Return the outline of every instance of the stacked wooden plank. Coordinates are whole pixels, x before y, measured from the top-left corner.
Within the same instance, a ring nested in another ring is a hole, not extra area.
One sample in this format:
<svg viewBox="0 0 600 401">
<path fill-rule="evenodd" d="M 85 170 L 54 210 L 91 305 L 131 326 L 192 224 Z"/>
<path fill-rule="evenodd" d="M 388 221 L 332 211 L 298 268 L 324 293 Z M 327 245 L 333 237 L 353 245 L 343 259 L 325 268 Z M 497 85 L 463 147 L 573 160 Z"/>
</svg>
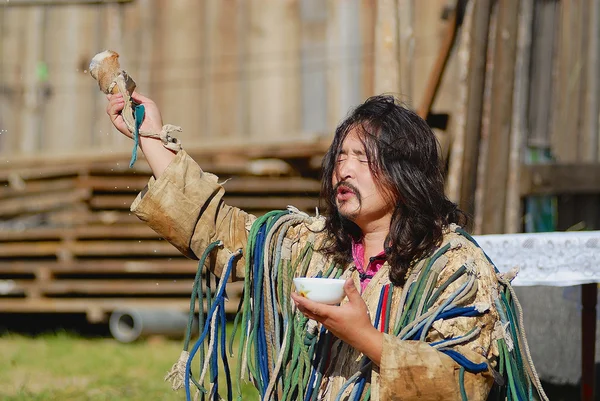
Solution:
<svg viewBox="0 0 600 401">
<path fill-rule="evenodd" d="M 103 320 L 108 312 L 118 307 L 136 306 L 184 309 L 189 308 L 189 299 L 198 263 L 185 258 L 173 247 L 129 212 L 130 205 L 139 191 L 145 186 L 151 173 L 142 160 L 129 170 L 127 160 L 114 160 L 93 162 L 56 162 L 51 165 L 27 166 L 0 170 L 0 216 L 2 220 L 0 234 L 0 312 L 86 312 L 90 320 Z M 252 150 L 247 148 L 244 157 L 219 153 L 219 157 L 198 154 L 198 158 L 206 160 L 205 169 L 219 175 L 221 181 L 225 181 L 227 203 L 258 215 L 273 209 L 284 209 L 289 204 L 311 213 L 318 204 L 319 183 L 314 170 L 305 166 L 302 175 L 297 167 L 307 156 L 297 157 L 291 151 L 286 159 L 251 160 Z M 228 289 L 230 313 L 237 307 L 241 287 L 236 283 Z M 311 157 L 323 151 L 321 147 L 309 153 Z"/>
</svg>

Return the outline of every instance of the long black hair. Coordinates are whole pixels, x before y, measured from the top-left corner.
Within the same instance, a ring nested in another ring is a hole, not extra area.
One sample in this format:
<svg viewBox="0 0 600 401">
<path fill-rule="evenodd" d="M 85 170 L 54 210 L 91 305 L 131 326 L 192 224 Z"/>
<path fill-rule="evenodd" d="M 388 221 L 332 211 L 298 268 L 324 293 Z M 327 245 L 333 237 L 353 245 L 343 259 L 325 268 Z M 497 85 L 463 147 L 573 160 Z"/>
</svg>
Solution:
<svg viewBox="0 0 600 401">
<path fill-rule="evenodd" d="M 351 259 L 352 240 L 359 241 L 363 234 L 357 225 L 337 212 L 335 189 L 333 183 L 337 160 L 344 140 L 351 131 L 357 133 L 365 147 L 370 170 L 381 192 L 396 204 L 391 221 L 390 229 L 384 245 L 387 260 L 390 266 L 390 280 L 396 285 L 404 285 L 406 274 L 411 264 L 431 253 L 441 241 L 444 228 L 453 222 L 463 226 L 467 221 L 466 214 L 445 196 L 442 166 L 438 153 L 438 141 L 427 123 L 414 112 L 403 106 L 392 96 L 382 95 L 371 97 L 359 106 L 337 127 L 333 141 L 323 160 L 321 198 L 327 210 L 326 227 L 329 237 L 328 245 L 322 250 L 339 263 L 348 263 Z"/>
</svg>

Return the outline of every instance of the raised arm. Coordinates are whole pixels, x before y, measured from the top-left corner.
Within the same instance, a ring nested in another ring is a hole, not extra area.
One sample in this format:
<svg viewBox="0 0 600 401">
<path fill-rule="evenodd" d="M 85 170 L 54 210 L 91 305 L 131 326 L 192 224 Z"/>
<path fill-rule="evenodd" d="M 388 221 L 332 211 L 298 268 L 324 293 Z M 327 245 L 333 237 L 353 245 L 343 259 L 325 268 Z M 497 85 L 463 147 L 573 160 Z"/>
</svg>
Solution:
<svg viewBox="0 0 600 401">
<path fill-rule="evenodd" d="M 215 268 L 214 272 L 219 275 L 223 267 L 234 252 L 245 247 L 250 226 L 256 217 L 237 208 L 226 205 L 222 200 L 224 190 L 215 175 L 204 172 L 196 162 L 183 150 L 176 152 L 165 147 L 160 139 L 150 137 L 140 136 L 140 148 L 152 170 L 153 176 L 144 190 L 140 193 L 131 206 L 131 211 L 154 230 L 189 258 L 198 259 L 210 243 L 221 239 L 223 246 L 217 252 Z M 152 133 L 160 132 L 163 126 L 160 111 L 152 100 L 133 92 L 132 99 L 145 106 L 145 116 L 139 130 Z M 121 114 L 126 102 L 121 94 L 107 95 L 108 100 L 107 113 L 116 128 L 130 138 L 131 134 Z M 243 277 L 245 263 L 242 256 L 237 262 L 231 276 L 234 279 Z"/>
</svg>

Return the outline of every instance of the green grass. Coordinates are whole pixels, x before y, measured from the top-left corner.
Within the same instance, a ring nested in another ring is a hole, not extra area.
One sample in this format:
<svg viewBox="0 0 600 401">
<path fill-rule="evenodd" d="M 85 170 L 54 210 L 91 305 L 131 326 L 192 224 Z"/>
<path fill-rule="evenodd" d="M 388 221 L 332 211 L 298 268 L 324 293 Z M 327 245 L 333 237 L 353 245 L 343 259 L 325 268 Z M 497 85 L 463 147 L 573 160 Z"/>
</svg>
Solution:
<svg viewBox="0 0 600 401">
<path fill-rule="evenodd" d="M 66 333 L 59 333 L 32 337 L 9 334 L 0 336 L 0 399 L 4 401 L 39 400 L 88 400 L 93 401 L 116 400 L 140 401 L 153 400 L 185 400 L 185 390 L 174 392 L 168 383 L 163 380 L 165 375 L 178 358 L 182 348 L 182 341 L 178 341 L 156 338 L 129 344 L 123 344 L 109 338 L 84 338 Z M 257 392 L 251 385 L 244 383 L 242 387 L 242 400 L 258 400 Z M 237 359 L 233 357 L 229 362 L 234 374 Z M 218 388 L 226 389 L 224 382 Z M 197 374 L 198 364 L 193 371 Z M 234 382 L 234 400 L 236 395 Z M 226 390 L 220 393 L 225 396 Z"/>
</svg>

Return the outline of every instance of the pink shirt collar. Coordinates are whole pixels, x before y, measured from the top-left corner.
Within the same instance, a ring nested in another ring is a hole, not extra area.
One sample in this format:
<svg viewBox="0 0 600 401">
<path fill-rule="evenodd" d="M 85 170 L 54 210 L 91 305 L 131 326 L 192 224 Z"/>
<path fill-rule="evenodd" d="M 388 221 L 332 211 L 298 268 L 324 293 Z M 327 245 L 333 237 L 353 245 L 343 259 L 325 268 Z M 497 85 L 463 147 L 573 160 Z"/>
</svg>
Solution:
<svg viewBox="0 0 600 401">
<path fill-rule="evenodd" d="M 361 288 L 361 292 L 363 292 L 372 278 L 379 270 L 386 260 L 384 251 L 371 258 L 366 268 L 364 265 L 364 244 L 362 242 L 356 242 L 352 241 L 352 255 L 355 266 L 360 275 Z"/>
</svg>

